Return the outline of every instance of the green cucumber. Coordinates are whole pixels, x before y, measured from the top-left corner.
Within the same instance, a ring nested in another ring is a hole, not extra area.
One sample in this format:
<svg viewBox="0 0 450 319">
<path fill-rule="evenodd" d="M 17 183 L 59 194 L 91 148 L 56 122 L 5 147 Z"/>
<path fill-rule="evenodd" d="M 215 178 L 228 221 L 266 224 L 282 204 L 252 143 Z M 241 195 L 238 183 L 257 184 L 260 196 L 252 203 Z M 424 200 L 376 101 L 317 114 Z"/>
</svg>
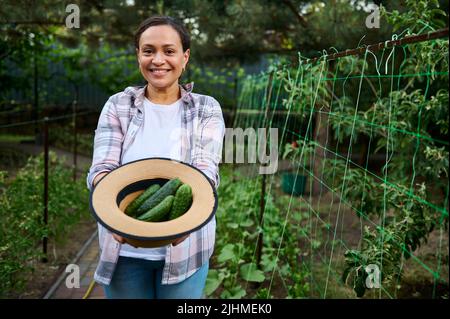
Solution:
<svg viewBox="0 0 450 319">
<path fill-rule="evenodd" d="M 149 210 L 149 211 L 138 217 L 138 219 L 143 221 L 150 222 L 157 222 L 165 220 L 167 215 L 170 213 L 174 198 L 173 194 L 166 197 L 166 198 L 153 208 Z"/>
<path fill-rule="evenodd" d="M 146 199 L 147 199 L 159 190 L 161 186 L 158 184 L 154 184 L 149 187 L 141 194 L 138 196 L 126 207 L 125 212 L 127 215 L 135 217 L 136 210 L 143 204 Z"/>
<path fill-rule="evenodd" d="M 143 214 L 147 212 L 164 200 L 167 196 L 171 195 L 175 195 L 176 191 L 181 185 L 182 183 L 179 178 L 174 178 L 165 183 L 160 189 L 149 198 L 138 208 L 136 212 L 138 216 Z"/>
<path fill-rule="evenodd" d="M 189 208 L 192 202 L 192 191 L 191 187 L 187 184 L 182 184 L 184 185 L 180 186 L 176 192 L 175 197 L 169 217 L 169 221 L 170 220 L 177 218 L 185 213 Z"/>
</svg>

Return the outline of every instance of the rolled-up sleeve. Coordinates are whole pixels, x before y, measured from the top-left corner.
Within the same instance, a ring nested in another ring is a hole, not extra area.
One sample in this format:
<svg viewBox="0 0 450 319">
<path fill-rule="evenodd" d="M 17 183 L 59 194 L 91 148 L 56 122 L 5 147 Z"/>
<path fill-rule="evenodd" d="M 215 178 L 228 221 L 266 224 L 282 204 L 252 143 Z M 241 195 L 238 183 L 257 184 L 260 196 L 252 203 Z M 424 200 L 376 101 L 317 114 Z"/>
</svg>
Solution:
<svg viewBox="0 0 450 319">
<path fill-rule="evenodd" d="M 90 191 L 94 187 L 92 186 L 94 178 L 100 173 L 104 172 L 108 172 L 116 168 L 120 165 L 120 159 L 122 148 L 123 139 L 124 135 L 122 131 L 121 124 L 118 118 L 116 108 L 111 97 L 105 104 L 100 115 L 94 139 L 92 164 L 87 175 L 87 186 Z"/>
<path fill-rule="evenodd" d="M 221 160 L 222 152 L 223 140 L 225 133 L 225 126 L 222 111 L 219 102 L 212 97 L 205 112 L 199 122 L 199 128 L 196 135 L 195 142 L 196 140 L 195 150 L 193 158 L 193 165 L 205 173 L 212 182 L 216 188 L 219 186 L 220 180 L 218 167 Z"/>
</svg>

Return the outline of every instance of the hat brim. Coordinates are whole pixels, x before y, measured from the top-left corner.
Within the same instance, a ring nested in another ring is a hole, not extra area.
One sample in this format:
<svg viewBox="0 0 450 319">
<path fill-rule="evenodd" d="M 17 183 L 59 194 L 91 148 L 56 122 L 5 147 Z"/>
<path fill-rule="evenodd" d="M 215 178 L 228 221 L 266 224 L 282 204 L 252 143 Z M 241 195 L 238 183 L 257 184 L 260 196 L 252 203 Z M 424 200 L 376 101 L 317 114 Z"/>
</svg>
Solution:
<svg viewBox="0 0 450 319">
<path fill-rule="evenodd" d="M 100 181 L 92 191 L 90 197 L 90 208 L 94 217 L 99 223 L 112 232 L 126 238 L 127 242 L 138 247 L 157 247 L 166 245 L 181 237 L 199 229 L 207 223 L 213 217 L 217 207 L 217 195 L 214 187 L 211 182 L 202 171 L 186 163 L 166 158 L 147 158 L 125 164 L 110 172 L 104 177 Z M 178 177 L 182 182 L 191 186 L 193 199 L 192 204 L 186 213 L 175 219 L 162 222 L 147 222 L 138 220 L 127 215 L 124 211 L 128 204 L 152 184 L 157 183 L 162 184 L 168 180 Z"/>
</svg>

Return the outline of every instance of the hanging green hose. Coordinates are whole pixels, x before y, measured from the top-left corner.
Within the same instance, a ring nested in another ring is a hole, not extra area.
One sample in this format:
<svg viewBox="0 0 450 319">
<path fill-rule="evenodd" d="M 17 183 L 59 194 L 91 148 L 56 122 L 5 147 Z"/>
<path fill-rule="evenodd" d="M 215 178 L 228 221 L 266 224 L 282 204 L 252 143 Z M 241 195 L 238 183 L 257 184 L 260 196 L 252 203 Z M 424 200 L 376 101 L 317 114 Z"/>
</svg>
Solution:
<svg viewBox="0 0 450 319">
<path fill-rule="evenodd" d="M 95 280 L 92 279 L 90 284 L 85 294 L 82 298 L 83 299 L 88 299 L 88 298 L 92 291 L 95 285 Z"/>
</svg>

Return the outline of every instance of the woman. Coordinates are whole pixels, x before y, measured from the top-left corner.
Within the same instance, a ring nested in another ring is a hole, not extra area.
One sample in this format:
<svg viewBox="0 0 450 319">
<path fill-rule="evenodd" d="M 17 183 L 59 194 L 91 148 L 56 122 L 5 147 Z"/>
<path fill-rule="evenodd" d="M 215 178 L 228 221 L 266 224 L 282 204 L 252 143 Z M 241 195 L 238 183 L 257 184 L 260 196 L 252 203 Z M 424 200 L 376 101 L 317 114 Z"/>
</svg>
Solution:
<svg viewBox="0 0 450 319">
<path fill-rule="evenodd" d="M 149 157 L 165 157 L 183 161 L 192 165 L 203 171 L 217 188 L 219 182 L 218 165 L 220 161 L 222 145 L 225 129 L 222 113 L 219 103 L 213 97 L 192 93 L 193 83 L 181 86 L 178 81 L 189 60 L 190 52 L 190 38 L 184 26 L 172 18 L 164 16 L 154 16 L 144 21 L 137 30 L 135 36 L 135 45 L 140 71 L 148 84 L 143 87 L 128 87 L 124 91 L 111 96 L 102 110 L 95 135 L 93 161 L 87 177 L 88 188 L 92 189 L 104 175 L 123 164 L 136 160 Z M 208 271 L 208 262 L 214 249 L 215 231 L 215 217 L 210 222 L 200 229 L 175 241 L 171 245 L 155 248 L 137 248 L 127 244 L 126 239 L 111 233 L 99 224 L 99 234 L 101 257 L 94 276 L 95 280 L 103 285 L 107 298 L 201 298 Z"/>
</svg>

